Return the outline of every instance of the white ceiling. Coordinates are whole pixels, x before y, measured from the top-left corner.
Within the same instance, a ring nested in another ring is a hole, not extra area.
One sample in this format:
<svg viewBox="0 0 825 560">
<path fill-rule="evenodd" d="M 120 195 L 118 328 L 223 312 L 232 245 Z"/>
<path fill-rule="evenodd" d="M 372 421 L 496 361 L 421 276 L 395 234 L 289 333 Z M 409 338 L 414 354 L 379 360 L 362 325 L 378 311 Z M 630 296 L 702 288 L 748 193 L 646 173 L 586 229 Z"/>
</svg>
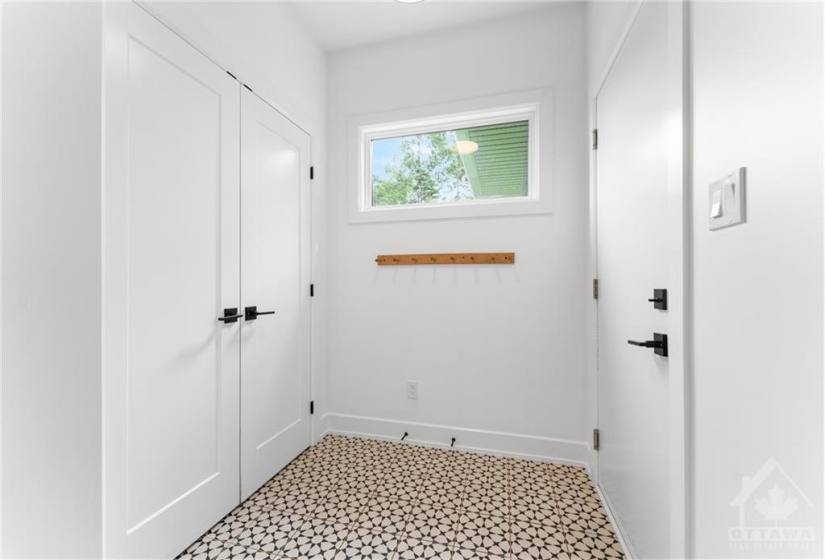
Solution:
<svg viewBox="0 0 825 560">
<path fill-rule="evenodd" d="M 429 0 L 416 4 L 404 4 L 391 0 L 375 0 L 363 2 L 354 2 L 346 0 L 319 1 L 305 0 L 292 0 L 291 4 L 297 16 L 322 47 L 328 51 L 333 51 L 441 30 L 498 18 L 539 8 L 555 2 L 556 0 L 510 1 L 494 0 Z"/>
</svg>

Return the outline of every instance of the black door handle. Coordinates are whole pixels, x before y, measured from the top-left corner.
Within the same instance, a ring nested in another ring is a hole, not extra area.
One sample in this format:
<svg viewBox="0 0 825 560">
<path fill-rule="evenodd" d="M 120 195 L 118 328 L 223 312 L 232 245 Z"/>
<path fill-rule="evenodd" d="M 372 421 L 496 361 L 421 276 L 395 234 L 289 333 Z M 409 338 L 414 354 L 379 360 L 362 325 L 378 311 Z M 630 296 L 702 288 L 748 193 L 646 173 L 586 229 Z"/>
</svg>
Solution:
<svg viewBox="0 0 825 560">
<path fill-rule="evenodd" d="M 638 341 L 628 340 L 628 344 L 641 347 L 650 348 L 660 348 L 662 345 L 662 343 L 657 341 L 646 341 L 640 342 Z"/>
<path fill-rule="evenodd" d="M 261 312 L 257 311 L 257 306 L 250 306 L 245 308 L 245 312 L 244 317 L 246 321 L 251 321 L 255 320 L 258 316 L 263 315 L 268 315 L 275 314 L 275 311 L 271 311 Z"/>
<path fill-rule="evenodd" d="M 243 316 L 238 313 L 238 308 L 225 308 L 223 317 L 218 318 L 218 321 L 224 322 L 226 324 L 235 323 Z"/>
<path fill-rule="evenodd" d="M 631 345 L 647 348 L 653 348 L 655 354 L 664 357 L 668 357 L 668 338 L 666 334 L 654 333 L 654 340 L 642 341 L 642 342 L 630 340 L 626 341 Z"/>
</svg>

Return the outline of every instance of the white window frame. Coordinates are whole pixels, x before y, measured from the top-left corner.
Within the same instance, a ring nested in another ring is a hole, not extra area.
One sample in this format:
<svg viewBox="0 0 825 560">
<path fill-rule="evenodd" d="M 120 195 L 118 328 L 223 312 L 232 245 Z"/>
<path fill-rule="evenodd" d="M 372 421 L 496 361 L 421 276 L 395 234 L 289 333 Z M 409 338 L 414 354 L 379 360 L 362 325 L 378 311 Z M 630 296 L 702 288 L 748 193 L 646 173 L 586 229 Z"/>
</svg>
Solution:
<svg viewBox="0 0 825 560">
<path fill-rule="evenodd" d="M 349 129 L 350 142 L 349 223 L 360 223 L 463 218 L 552 213 L 552 91 L 538 90 L 465 101 L 350 118 Z M 372 206 L 372 158 L 371 141 L 380 139 L 460 129 L 525 120 L 529 121 L 528 176 L 528 194 L 524 197 L 492 198 L 458 202 L 445 202 L 387 206 Z"/>
</svg>

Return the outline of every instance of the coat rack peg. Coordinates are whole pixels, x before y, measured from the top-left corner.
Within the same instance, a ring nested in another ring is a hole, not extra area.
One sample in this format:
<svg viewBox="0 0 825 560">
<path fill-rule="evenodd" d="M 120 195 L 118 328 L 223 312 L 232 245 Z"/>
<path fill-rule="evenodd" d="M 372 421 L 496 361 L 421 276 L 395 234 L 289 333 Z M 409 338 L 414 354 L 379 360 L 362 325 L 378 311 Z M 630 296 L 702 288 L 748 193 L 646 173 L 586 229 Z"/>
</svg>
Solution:
<svg viewBox="0 0 825 560">
<path fill-rule="evenodd" d="M 480 265 L 493 264 L 498 265 L 505 264 L 510 265 L 515 263 L 515 253 L 448 253 L 446 254 L 410 254 L 388 255 L 378 255 L 375 260 L 378 266 L 430 265 Z"/>
</svg>

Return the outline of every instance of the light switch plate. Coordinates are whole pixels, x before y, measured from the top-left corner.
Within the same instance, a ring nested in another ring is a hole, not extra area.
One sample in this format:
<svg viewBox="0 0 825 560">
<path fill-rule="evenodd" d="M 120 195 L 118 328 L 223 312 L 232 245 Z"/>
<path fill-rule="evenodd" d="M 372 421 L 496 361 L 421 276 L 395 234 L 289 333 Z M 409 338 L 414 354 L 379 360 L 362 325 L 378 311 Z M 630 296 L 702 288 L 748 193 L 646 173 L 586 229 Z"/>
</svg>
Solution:
<svg viewBox="0 0 825 560">
<path fill-rule="evenodd" d="M 745 223 L 745 204 L 746 168 L 742 167 L 736 171 L 711 184 L 709 188 L 709 204 L 708 208 L 709 228 L 713 231 Z"/>
</svg>

